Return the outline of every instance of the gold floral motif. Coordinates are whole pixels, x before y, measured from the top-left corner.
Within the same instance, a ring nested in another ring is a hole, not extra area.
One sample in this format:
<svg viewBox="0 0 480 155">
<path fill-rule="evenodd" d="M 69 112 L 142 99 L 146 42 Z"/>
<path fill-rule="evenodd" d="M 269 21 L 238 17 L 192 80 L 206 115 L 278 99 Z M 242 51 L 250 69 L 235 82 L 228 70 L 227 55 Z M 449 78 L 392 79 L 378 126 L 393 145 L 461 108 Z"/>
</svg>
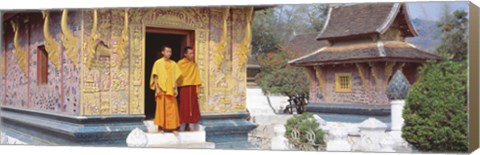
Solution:
<svg viewBox="0 0 480 155">
<path fill-rule="evenodd" d="M 19 25 L 16 20 L 11 20 L 11 24 L 13 29 L 14 35 L 14 41 L 13 39 L 15 51 L 14 55 L 20 68 L 23 72 L 25 74 L 27 74 L 27 55 L 28 53 L 22 49 L 18 42 L 19 29 Z"/>
<path fill-rule="evenodd" d="M 49 60 L 50 60 L 57 70 L 60 70 L 61 63 L 60 58 L 59 46 L 58 44 L 51 35 L 49 31 L 49 27 L 50 13 L 46 11 L 42 11 L 43 17 L 45 19 L 44 22 L 44 27 L 43 31 L 44 33 L 45 43 L 44 43 L 46 51 L 47 51 Z"/>
<path fill-rule="evenodd" d="M 68 13 L 67 9 L 64 9 L 62 13 L 61 24 L 61 28 L 63 36 L 62 39 L 63 46 L 66 48 L 67 56 L 73 64 L 75 68 L 76 66 L 77 68 L 78 60 L 78 53 L 77 38 L 76 38 L 68 27 L 68 22 L 67 24 L 68 17 Z"/>
</svg>

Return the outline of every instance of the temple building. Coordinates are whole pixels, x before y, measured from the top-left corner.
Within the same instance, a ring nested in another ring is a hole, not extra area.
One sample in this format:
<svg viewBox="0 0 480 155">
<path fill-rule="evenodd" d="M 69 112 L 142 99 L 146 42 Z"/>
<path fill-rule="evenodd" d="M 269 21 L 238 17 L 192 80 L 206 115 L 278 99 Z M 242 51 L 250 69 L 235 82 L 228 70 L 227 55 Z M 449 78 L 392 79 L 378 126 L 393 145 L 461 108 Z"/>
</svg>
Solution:
<svg viewBox="0 0 480 155">
<path fill-rule="evenodd" d="M 201 123 L 205 128 L 207 141 L 216 143 L 217 148 L 231 147 L 247 140 L 247 133 L 257 126 L 243 119 L 246 114 L 247 61 L 250 54 L 251 25 L 255 11 L 266 7 L 251 7 L 173 8 L 154 8 L 61 10 L 13 11 L 4 13 L 2 17 L 2 44 L 0 56 L 1 79 L 0 84 L 2 132 L 30 144 L 65 145 L 125 145 L 125 138 L 132 129 L 139 128 L 146 131 L 144 121 L 153 118 L 155 109 L 154 93 L 147 85 L 154 61 L 159 58 L 160 49 L 164 44 L 172 47 L 172 59 L 178 61 L 181 57 L 182 48 L 189 46 L 193 47 L 202 82 L 199 94 L 199 101 L 202 118 Z"/>
<path fill-rule="evenodd" d="M 330 8 L 326 23 L 320 33 L 315 37 L 311 37 L 309 41 L 319 45 L 317 49 L 310 50 L 304 55 L 290 61 L 290 65 L 306 68 L 310 82 L 309 104 L 306 111 L 323 112 L 331 112 L 335 109 L 340 112 L 349 112 L 357 114 L 375 113 L 375 108 L 381 107 L 376 114 L 389 115 L 390 102 L 385 91 L 393 75 L 398 70 L 402 71 L 411 85 L 418 79 L 418 67 L 429 60 L 440 60 L 439 56 L 421 50 L 404 41 L 406 37 L 415 37 L 417 33 L 411 22 L 407 11 L 406 4 L 400 3 L 373 3 L 371 4 L 352 4 L 335 6 Z M 301 43 L 299 47 L 305 47 Z M 357 109 L 351 107 L 363 107 Z"/>
</svg>

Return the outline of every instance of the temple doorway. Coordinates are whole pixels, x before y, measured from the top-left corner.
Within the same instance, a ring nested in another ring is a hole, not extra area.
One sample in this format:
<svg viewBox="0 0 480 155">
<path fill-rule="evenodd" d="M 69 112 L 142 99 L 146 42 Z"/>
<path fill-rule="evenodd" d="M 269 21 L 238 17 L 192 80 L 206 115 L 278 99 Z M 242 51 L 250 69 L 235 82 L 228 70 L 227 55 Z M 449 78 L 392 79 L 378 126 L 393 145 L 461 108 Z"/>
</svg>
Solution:
<svg viewBox="0 0 480 155">
<path fill-rule="evenodd" d="M 161 28 L 156 28 L 146 27 L 145 44 L 145 80 L 145 85 L 144 89 L 145 94 L 144 101 L 144 112 L 147 120 L 153 119 L 154 117 L 156 105 L 155 103 L 154 92 L 149 87 L 151 72 L 154 62 L 158 59 L 162 57 L 161 51 L 163 46 L 170 46 L 172 49 L 172 54 L 171 59 L 177 62 L 183 57 L 181 53 L 182 53 L 184 48 L 188 46 L 194 48 L 194 30 L 167 29 Z"/>
</svg>

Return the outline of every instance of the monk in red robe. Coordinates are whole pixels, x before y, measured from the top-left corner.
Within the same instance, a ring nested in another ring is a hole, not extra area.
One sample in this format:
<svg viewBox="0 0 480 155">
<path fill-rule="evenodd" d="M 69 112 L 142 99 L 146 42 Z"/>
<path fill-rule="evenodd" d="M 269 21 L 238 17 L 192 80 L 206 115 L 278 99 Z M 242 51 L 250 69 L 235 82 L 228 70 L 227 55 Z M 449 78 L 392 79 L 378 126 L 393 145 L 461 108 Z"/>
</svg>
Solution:
<svg viewBox="0 0 480 155">
<path fill-rule="evenodd" d="M 180 113 L 179 111 L 180 118 L 180 122 L 185 125 L 185 130 L 188 131 L 194 130 L 189 126 L 189 122 L 191 124 L 197 125 L 200 118 L 200 112 L 198 102 L 198 91 L 201 84 L 199 73 L 197 66 L 194 61 L 194 50 L 190 47 L 186 47 L 184 50 L 184 58 L 178 61 L 179 67 L 182 73 L 180 79 L 178 80 L 179 90 L 179 103 Z"/>
<path fill-rule="evenodd" d="M 167 46 L 164 46 L 161 52 L 163 57 L 157 60 L 154 64 L 150 80 L 150 89 L 155 90 L 156 106 L 156 110 L 154 118 L 154 124 L 159 126 L 159 132 L 163 134 L 163 130 L 171 130 L 175 135 L 179 135 L 177 130 L 180 126 L 180 120 L 178 110 L 177 100 L 176 97 L 178 93 L 177 88 L 177 81 L 181 74 L 181 72 L 177 64 L 172 60 L 170 60 L 171 53 L 171 48 Z"/>
</svg>

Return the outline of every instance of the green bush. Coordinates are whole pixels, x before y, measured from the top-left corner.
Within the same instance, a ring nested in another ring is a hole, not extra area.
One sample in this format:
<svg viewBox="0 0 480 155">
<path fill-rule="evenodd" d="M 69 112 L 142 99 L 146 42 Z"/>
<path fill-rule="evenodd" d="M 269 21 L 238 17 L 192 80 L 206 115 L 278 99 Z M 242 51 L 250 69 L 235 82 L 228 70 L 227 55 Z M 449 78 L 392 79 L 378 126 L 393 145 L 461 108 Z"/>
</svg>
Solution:
<svg viewBox="0 0 480 155">
<path fill-rule="evenodd" d="M 297 148 L 301 148 L 312 147 L 316 150 L 325 148 L 324 136 L 325 134 L 321 128 L 319 127 L 319 123 L 315 120 L 312 113 L 306 112 L 300 115 L 296 115 L 291 118 L 287 120 L 287 124 L 285 125 L 286 129 L 286 131 L 285 135 L 291 144 L 292 144 Z M 308 144 L 307 133 L 312 130 L 315 134 L 314 146 L 309 146 Z M 295 129 L 299 131 L 299 135 L 298 139 L 295 139 L 292 135 L 292 133 Z"/>
<path fill-rule="evenodd" d="M 446 61 L 441 63 L 429 62 L 420 68 L 420 80 L 412 86 L 406 99 L 406 104 L 403 113 L 403 117 L 405 121 L 402 130 L 402 137 L 420 151 L 445 152 L 450 152 L 467 151 L 468 147 L 467 127 L 467 64 L 465 61 L 461 62 Z"/>
</svg>

